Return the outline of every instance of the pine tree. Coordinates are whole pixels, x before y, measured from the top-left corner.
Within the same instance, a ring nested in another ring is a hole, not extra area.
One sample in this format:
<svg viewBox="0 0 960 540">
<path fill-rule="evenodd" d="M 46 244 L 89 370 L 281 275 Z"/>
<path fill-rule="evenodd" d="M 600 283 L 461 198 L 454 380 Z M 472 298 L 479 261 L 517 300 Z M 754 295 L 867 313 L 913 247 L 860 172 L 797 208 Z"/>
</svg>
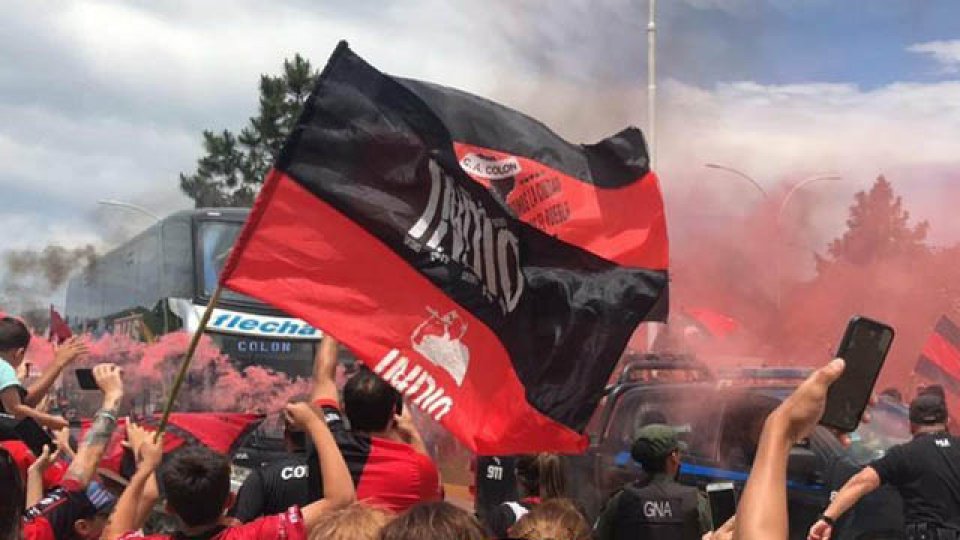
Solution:
<svg viewBox="0 0 960 540">
<path fill-rule="evenodd" d="M 886 258 L 904 256 L 913 256 L 930 251 L 924 242 L 930 225 L 926 221 L 910 226 L 910 213 L 902 208 L 902 198 L 895 195 L 892 185 L 881 174 L 868 192 L 857 192 L 847 223 L 847 229 L 841 237 L 834 240 L 827 249 L 832 261 L 820 260 L 821 265 L 830 262 L 844 262 L 860 266 L 867 265 Z"/>
<path fill-rule="evenodd" d="M 236 135 L 227 129 L 219 133 L 208 130 L 203 131 L 203 144 L 205 155 L 198 160 L 196 171 L 191 175 L 180 174 L 180 189 L 194 201 L 196 207 L 251 206 L 269 169 L 278 155 L 285 140 L 294 126 L 318 74 L 307 60 L 297 54 L 291 59 L 284 60 L 283 74 L 279 76 L 262 75 L 260 81 L 259 116 L 250 118 L 249 124 Z"/>
</svg>

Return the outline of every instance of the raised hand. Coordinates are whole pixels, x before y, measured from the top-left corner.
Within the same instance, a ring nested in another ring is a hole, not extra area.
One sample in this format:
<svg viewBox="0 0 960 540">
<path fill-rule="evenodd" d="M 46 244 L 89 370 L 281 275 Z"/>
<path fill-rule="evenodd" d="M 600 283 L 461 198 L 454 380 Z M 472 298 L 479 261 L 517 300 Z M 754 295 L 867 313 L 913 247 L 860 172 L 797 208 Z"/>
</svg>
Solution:
<svg viewBox="0 0 960 540">
<path fill-rule="evenodd" d="M 87 345 L 82 342 L 78 336 L 74 336 L 56 348 L 54 358 L 55 363 L 61 368 L 66 367 L 74 361 L 82 356 L 86 356 L 89 352 Z"/>
</svg>

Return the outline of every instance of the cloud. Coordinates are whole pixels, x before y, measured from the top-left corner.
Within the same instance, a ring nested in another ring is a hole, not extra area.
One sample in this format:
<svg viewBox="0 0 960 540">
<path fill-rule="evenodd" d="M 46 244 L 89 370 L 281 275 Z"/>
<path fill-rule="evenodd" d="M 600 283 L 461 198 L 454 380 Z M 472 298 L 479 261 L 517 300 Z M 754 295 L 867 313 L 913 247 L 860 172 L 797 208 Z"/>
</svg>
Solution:
<svg viewBox="0 0 960 540">
<path fill-rule="evenodd" d="M 915 44 L 908 47 L 907 51 L 928 55 L 939 64 L 943 73 L 951 74 L 960 72 L 960 39 L 956 40 L 949 40 L 933 41 Z"/>
<path fill-rule="evenodd" d="M 303 0 L 264 3 L 251 0 L 196 2 L 90 1 L 13 3 L 3 13 L 9 32 L 0 33 L 0 118 L 0 186 L 18 209 L 5 214 L 5 224 L 19 227 L 16 244 L 64 241 L 112 243 L 145 224 L 117 209 L 96 208 L 98 198 L 113 198 L 139 203 L 162 215 L 191 205 L 178 191 L 177 173 L 191 171 L 200 152 L 201 129 L 239 129 L 256 110 L 258 75 L 278 72 L 283 59 L 299 51 L 319 67 L 342 37 L 375 66 L 387 72 L 439 82 L 498 100 L 535 116 L 574 141 L 593 141 L 631 124 L 645 127 L 645 42 L 646 4 L 626 0 L 572 1 L 553 11 L 532 0 L 459 3 L 440 0 L 326 3 Z M 738 166 L 766 183 L 825 170 L 841 171 L 859 187 L 882 170 L 920 165 L 957 166 L 957 82 L 891 84 L 865 90 L 853 84 L 766 85 L 753 82 L 712 82 L 757 78 L 746 67 L 759 65 L 759 48 L 750 46 L 763 32 L 762 26 L 725 17 L 722 24 L 708 24 L 707 16 L 734 14 L 741 20 L 763 3 L 758 0 L 689 0 L 660 3 L 662 76 L 659 145 L 661 170 L 668 196 L 701 187 L 703 162 L 714 161 Z M 776 0 L 775 9 L 786 9 L 797 0 Z"/>
</svg>

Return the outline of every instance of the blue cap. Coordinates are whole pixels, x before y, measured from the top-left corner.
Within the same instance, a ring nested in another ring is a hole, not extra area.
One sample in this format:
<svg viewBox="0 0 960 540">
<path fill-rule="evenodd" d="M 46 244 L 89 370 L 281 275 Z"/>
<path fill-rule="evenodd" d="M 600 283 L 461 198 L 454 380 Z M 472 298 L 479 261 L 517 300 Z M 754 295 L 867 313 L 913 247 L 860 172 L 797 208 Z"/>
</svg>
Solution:
<svg viewBox="0 0 960 540">
<path fill-rule="evenodd" d="M 95 508 L 97 514 L 102 514 L 111 513 L 117 502 L 117 498 L 99 483 L 93 480 L 88 486 L 85 493 L 88 499 Z"/>
</svg>

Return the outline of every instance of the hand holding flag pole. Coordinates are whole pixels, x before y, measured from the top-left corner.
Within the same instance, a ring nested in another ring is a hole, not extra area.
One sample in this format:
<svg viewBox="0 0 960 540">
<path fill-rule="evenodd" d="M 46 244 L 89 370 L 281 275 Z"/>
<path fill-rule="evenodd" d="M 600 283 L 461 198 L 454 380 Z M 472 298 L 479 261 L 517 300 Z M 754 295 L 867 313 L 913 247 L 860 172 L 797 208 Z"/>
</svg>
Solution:
<svg viewBox="0 0 960 540">
<path fill-rule="evenodd" d="M 223 284 L 219 282 L 211 297 L 203 313 L 198 326 L 193 335 L 185 356 L 171 390 L 155 435 L 154 440 L 157 442 L 165 430 L 174 404 L 199 343 L 199 341 L 211 317 L 213 310 L 218 303 L 223 289 Z"/>
</svg>

